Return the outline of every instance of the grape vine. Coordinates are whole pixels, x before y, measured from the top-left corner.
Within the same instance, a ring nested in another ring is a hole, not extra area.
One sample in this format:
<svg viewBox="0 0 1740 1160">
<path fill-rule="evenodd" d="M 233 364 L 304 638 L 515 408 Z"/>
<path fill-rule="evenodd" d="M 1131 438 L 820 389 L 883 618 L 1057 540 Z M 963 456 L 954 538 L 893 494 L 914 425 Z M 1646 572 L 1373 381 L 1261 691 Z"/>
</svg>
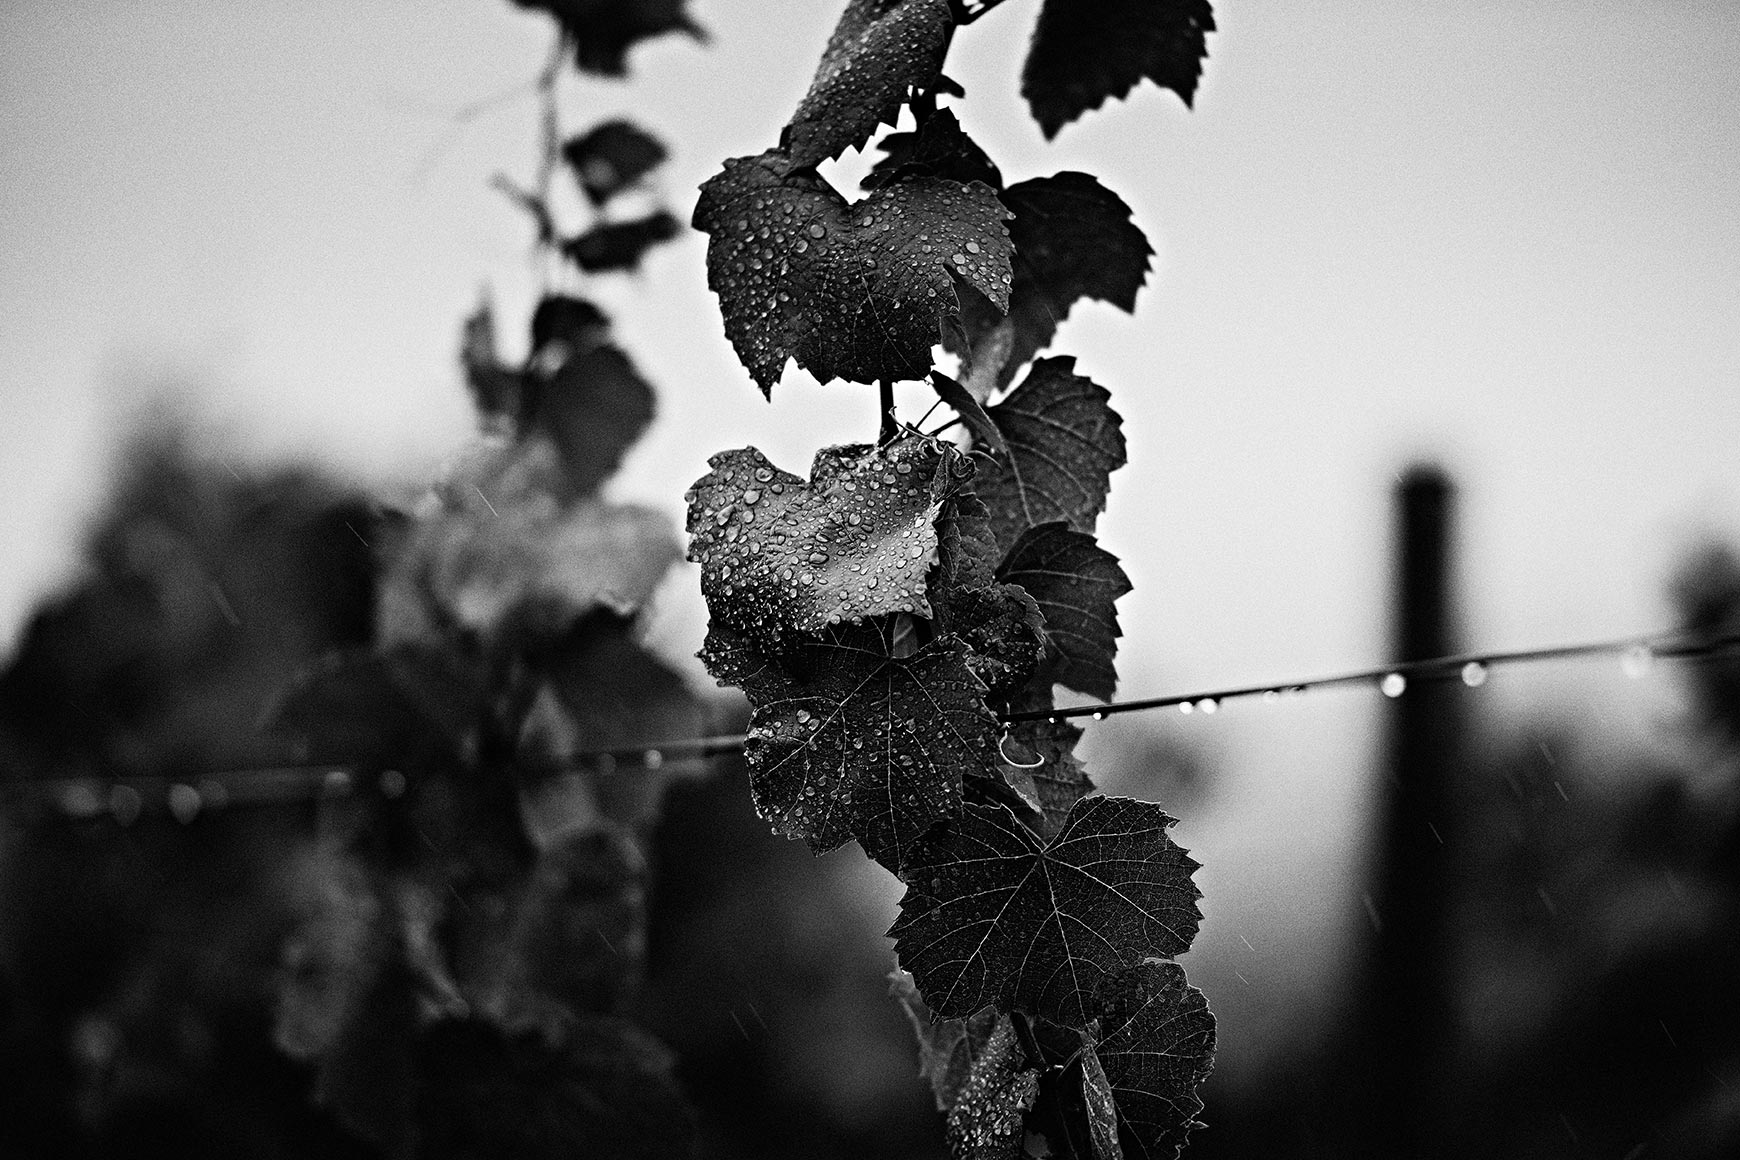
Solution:
<svg viewBox="0 0 1740 1160">
<path fill-rule="evenodd" d="M 1174 1157 L 1194 1125 L 1214 1049 L 1214 1017 L 1173 959 L 1189 948 L 1200 920 L 1192 860 L 1167 834 L 1174 821 L 1157 805 L 1101 796 L 1073 751 L 1080 731 L 1058 721 L 1001 718 L 1051 709 L 1055 685 L 1105 699 L 1115 691 L 1116 603 L 1130 582 L 1094 531 L 1125 446 L 1109 393 L 1062 356 L 1039 358 L 1076 300 L 1092 297 L 1132 311 L 1153 253 L 1125 203 L 1088 174 L 1066 172 L 1009 185 L 940 99 L 965 95 L 942 71 L 954 34 L 1002 0 L 849 0 L 807 91 L 773 149 L 730 160 L 703 185 L 692 223 L 709 235 L 707 265 L 729 342 L 767 396 L 790 360 L 819 379 L 878 385 L 879 439 L 818 452 L 807 480 L 778 468 L 752 447 L 718 453 L 687 495 L 689 544 L 712 620 L 701 658 L 718 682 L 742 689 L 752 710 L 745 747 L 755 805 L 775 830 L 824 853 L 852 841 L 906 884 L 892 935 L 900 964 L 892 989 L 914 1020 L 921 1056 L 956 1157 Z M 1043 0 L 1021 89 L 1046 136 L 1147 77 L 1192 102 L 1213 19 L 1208 0 Z M 895 421 L 890 383 L 926 379 L 961 423 L 954 440 Z M 849 202 L 816 168 L 893 124 L 906 107 L 915 127 L 885 135 L 861 199 Z M 958 380 L 933 366 L 938 343 L 961 359 Z"/>
</svg>

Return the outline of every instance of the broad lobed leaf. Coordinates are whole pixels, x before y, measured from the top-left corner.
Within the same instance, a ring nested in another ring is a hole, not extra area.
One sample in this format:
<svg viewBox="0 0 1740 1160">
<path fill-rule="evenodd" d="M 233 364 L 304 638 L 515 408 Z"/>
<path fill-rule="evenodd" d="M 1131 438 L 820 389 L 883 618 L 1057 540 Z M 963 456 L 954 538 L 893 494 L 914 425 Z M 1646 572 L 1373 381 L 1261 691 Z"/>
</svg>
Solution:
<svg viewBox="0 0 1740 1160">
<path fill-rule="evenodd" d="M 1043 679 L 1101 699 L 1111 699 L 1116 689 L 1115 653 L 1120 632 L 1114 602 L 1132 588 L 1116 557 L 1098 546 L 1095 538 L 1055 521 L 1026 530 L 1010 549 L 998 571 L 999 580 L 1022 586 L 1043 612 L 1049 655 Z"/>
<path fill-rule="evenodd" d="M 908 887 L 891 931 L 902 966 L 912 972 L 928 1005 L 938 1016 L 964 1016 L 989 1003 L 1004 1011 L 1020 1009 L 1071 1027 L 1085 1028 L 1095 1016 L 1094 992 L 1102 980 L 1151 957 L 1169 957 L 1187 950 L 1201 921 L 1191 874 L 1197 864 L 1165 834 L 1175 820 L 1155 805 L 1119 798 L 1089 797 L 1075 803 L 1056 837 L 1046 844 L 1004 808 L 969 805 L 958 820 L 936 827 L 920 841 L 900 871 Z"/>
<path fill-rule="evenodd" d="M 702 589 L 713 615 L 767 648 L 776 648 L 788 632 L 817 633 L 829 626 L 895 612 L 932 616 L 925 579 L 937 556 L 936 520 L 946 497 L 972 472 L 971 464 L 948 444 L 920 437 L 910 437 L 881 448 L 857 444 L 824 449 L 816 455 L 808 482 L 775 467 L 753 447 L 724 452 L 710 459 L 711 471 L 695 483 L 688 495 L 689 559 L 702 564 Z"/>
<path fill-rule="evenodd" d="M 919 379 L 931 369 L 930 350 L 939 341 L 941 322 L 958 314 L 957 278 L 1002 308 L 1012 279 L 1005 210 L 987 185 L 924 177 L 892 183 L 851 204 L 813 172 L 792 171 L 784 155 L 774 151 L 755 157 L 732 159 L 702 186 L 693 225 L 709 234 L 708 284 L 719 296 L 727 337 L 766 394 L 790 357 L 824 383 L 837 377 L 858 382 Z"/>
<path fill-rule="evenodd" d="M 909 655 L 894 655 L 892 625 L 886 621 L 839 629 L 793 645 L 776 658 L 760 651 L 749 639 L 715 621 L 700 656 L 717 680 L 743 688 L 753 709 L 745 748 L 756 807 L 781 835 L 804 839 L 817 854 L 856 839 L 872 859 L 896 870 L 927 828 L 960 812 L 964 774 L 994 775 L 998 722 L 984 704 L 985 687 L 970 669 L 967 646 L 952 637 L 938 637 Z"/>
<path fill-rule="evenodd" d="M 1100 1030 L 1094 1051 L 1117 1109 L 1119 1137 L 1127 1160 L 1174 1160 L 1203 1106 L 1195 1091 L 1211 1072 L 1216 1039 L 1215 1020 L 1202 993 L 1187 984 L 1183 969 L 1173 962 L 1146 962 L 1104 981 L 1099 992 Z"/>
</svg>

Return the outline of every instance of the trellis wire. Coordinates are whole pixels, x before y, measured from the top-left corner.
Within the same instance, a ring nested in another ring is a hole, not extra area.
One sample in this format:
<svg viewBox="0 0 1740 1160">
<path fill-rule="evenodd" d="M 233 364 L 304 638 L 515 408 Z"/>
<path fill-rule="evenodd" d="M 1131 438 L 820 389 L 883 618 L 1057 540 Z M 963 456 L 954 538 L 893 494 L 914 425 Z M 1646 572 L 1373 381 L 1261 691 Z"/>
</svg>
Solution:
<svg viewBox="0 0 1740 1160">
<path fill-rule="evenodd" d="M 1002 715 L 1004 726 L 1031 721 L 1099 720 L 1118 714 L 1174 707 L 1185 713 L 1213 714 L 1227 701 L 1250 698 L 1276 702 L 1314 689 L 1371 685 L 1390 698 L 1402 696 L 1413 682 L 1458 680 L 1470 687 L 1482 686 L 1493 669 L 1537 662 L 1608 655 L 1618 657 L 1627 676 L 1646 676 L 1656 660 L 1697 660 L 1740 652 L 1740 633 L 1709 635 L 1676 632 L 1536 649 L 1467 653 L 1405 662 L 1301 680 L 1270 682 L 1153 698 L 1058 707 Z M 0 796 L 33 809 L 46 807 L 73 819 L 108 817 L 128 826 L 148 808 L 165 807 L 179 822 L 190 823 L 201 813 L 236 805 L 290 804 L 372 791 L 396 799 L 409 788 L 404 774 L 398 770 L 365 771 L 339 763 L 212 772 L 192 778 L 143 777 L 22 779 L 0 787 Z M 551 774 L 587 770 L 605 775 L 686 766 L 741 752 L 747 736 L 736 734 L 674 740 L 650 745 L 579 751 L 531 770 Z"/>
</svg>

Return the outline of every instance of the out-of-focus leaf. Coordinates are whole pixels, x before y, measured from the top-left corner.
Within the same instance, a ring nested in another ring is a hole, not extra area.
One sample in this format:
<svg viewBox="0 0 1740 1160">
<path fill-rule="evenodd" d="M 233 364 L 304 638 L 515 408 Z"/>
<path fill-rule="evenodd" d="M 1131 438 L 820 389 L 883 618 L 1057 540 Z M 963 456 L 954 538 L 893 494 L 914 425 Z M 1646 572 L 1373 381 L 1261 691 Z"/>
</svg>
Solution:
<svg viewBox="0 0 1740 1160">
<path fill-rule="evenodd" d="M 1142 231 L 1132 223 L 1129 206 L 1089 175 L 1068 171 L 1015 184 L 999 195 L 1013 215 L 1008 227 L 1015 252 L 1012 287 L 1006 310 L 972 293 L 962 293 L 962 325 L 977 358 L 980 345 L 997 342 L 996 334 L 1007 331 L 1009 346 L 999 359 L 997 384 L 1006 387 L 1020 366 L 1050 344 L 1057 328 L 1080 298 L 1094 298 L 1133 313 L 1137 294 L 1146 280 L 1152 251 Z"/>
<path fill-rule="evenodd" d="M 655 416 L 654 390 L 638 373 L 627 355 L 613 345 L 598 345 L 564 359 L 554 373 L 538 382 L 535 427 L 548 433 L 560 453 L 567 475 L 567 493 L 575 496 L 590 496 L 616 471 L 624 456 Z"/>
<path fill-rule="evenodd" d="M 984 704 L 984 686 L 971 672 L 967 647 L 953 637 L 938 637 L 907 657 L 893 655 L 888 621 L 836 629 L 791 646 L 776 659 L 761 653 L 744 637 L 715 620 L 700 656 L 718 681 L 744 689 L 753 708 L 746 750 L 757 811 L 783 836 L 802 838 L 819 854 L 856 838 L 868 856 L 892 869 L 899 865 L 928 827 L 960 812 L 963 776 L 971 772 L 994 777 L 997 720 Z"/>
<path fill-rule="evenodd" d="M 953 111 L 942 108 L 930 116 L 918 130 L 886 134 L 877 145 L 886 155 L 875 164 L 863 180 L 861 187 L 868 192 L 890 182 L 915 177 L 935 177 L 966 183 L 978 181 L 995 190 L 1001 190 L 1003 184 L 1000 172 L 985 152 L 966 135 Z"/>
<path fill-rule="evenodd" d="M 1074 358 L 1058 357 L 1038 360 L 1019 387 L 987 411 L 1008 442 L 1009 454 L 995 457 L 995 468 L 978 472 L 974 488 L 990 509 L 997 542 L 1012 546 L 1029 527 L 1061 519 L 1076 531 L 1091 533 L 1108 491 L 1110 473 L 1126 462 L 1120 416 L 1109 407 L 1109 392 L 1086 377 L 1073 374 Z"/>
<path fill-rule="evenodd" d="M 815 456 L 809 482 L 777 469 L 752 447 L 713 455 L 710 472 L 695 483 L 688 495 L 689 559 L 702 564 L 702 588 L 713 616 L 771 649 L 789 632 L 817 633 L 829 626 L 899 611 L 931 616 L 924 583 L 937 553 L 936 520 L 944 500 L 970 472 L 971 464 L 946 442 L 912 436 L 882 448 L 854 445 L 824 449 Z"/>
<path fill-rule="evenodd" d="M 1144 77 L 1176 93 L 1191 106 L 1207 52 L 1206 34 L 1216 29 L 1210 0 L 1044 0 L 1022 76 L 1022 94 L 1047 138 L 1052 137 L 1067 123 L 1102 104 L 1107 97 L 1124 97 Z"/>
<path fill-rule="evenodd" d="M 849 147 L 861 146 L 882 123 L 892 124 L 912 91 L 931 89 L 935 84 L 946 52 L 952 21 L 947 0 L 849 0 L 822 56 L 815 77 L 785 131 L 783 143 L 795 168 L 809 167 L 836 156 Z"/>
<path fill-rule="evenodd" d="M 677 219 L 663 209 L 649 215 L 626 221 L 601 223 L 562 243 L 561 250 L 583 270 L 592 273 L 636 269 L 647 250 L 676 236 L 681 228 Z"/>
<path fill-rule="evenodd" d="M 963 1017 L 991 1003 L 1001 1010 L 1022 1009 L 1067 1026 L 1085 1028 L 1095 1016 L 1093 990 L 1101 980 L 1151 957 L 1170 957 L 1188 949 L 1201 919 L 1191 875 L 1197 864 L 1165 834 L 1175 820 L 1155 805 L 1120 798 L 1090 797 L 1075 803 L 1056 837 L 1046 844 L 1004 808 L 968 805 L 960 818 L 935 827 L 918 842 L 900 871 L 908 888 L 891 933 L 902 965 L 913 973 L 926 1002 L 937 1015 Z"/>
<path fill-rule="evenodd" d="M 626 188 L 634 184 L 666 160 L 669 152 L 659 139 L 628 120 L 614 119 L 599 124 L 584 134 L 570 139 L 562 147 L 563 158 L 574 172 L 582 189 L 593 205 L 601 205 Z"/>
<path fill-rule="evenodd" d="M 686 0 L 512 0 L 521 7 L 545 11 L 552 15 L 573 42 L 577 67 L 584 72 L 616 77 L 626 74 L 626 50 L 642 40 L 673 32 L 682 32 L 703 41 L 706 33 L 685 14 Z"/>
<path fill-rule="evenodd" d="M 486 428 L 494 424 L 511 427 L 519 418 L 524 387 L 521 374 L 498 360 L 492 307 L 486 298 L 464 323 L 461 354 L 461 362 L 474 403 Z"/>
<path fill-rule="evenodd" d="M 1214 1018 L 1202 993 L 1187 984 L 1183 969 L 1173 962 L 1146 962 L 1101 982 L 1099 990 L 1100 1032 L 1094 1050 L 1116 1105 L 1123 1155 L 1130 1160 L 1175 1160 L 1203 1107 L 1195 1092 L 1212 1070 L 1216 1038 Z"/>
<path fill-rule="evenodd" d="M 727 336 L 764 394 L 778 378 L 789 356 L 825 383 L 837 377 L 858 382 L 917 379 L 928 373 L 943 319 L 958 314 L 957 278 L 1000 306 L 1006 305 L 1011 274 L 1004 209 L 988 186 L 918 177 L 884 186 L 853 205 L 813 172 L 791 172 L 777 151 L 758 157 L 728 159 L 722 172 L 703 184 L 693 224 L 709 234 L 709 286 L 718 294 Z"/>
<path fill-rule="evenodd" d="M 1120 632 L 1114 602 L 1132 588 L 1116 557 L 1099 547 L 1093 536 L 1071 530 L 1066 524 L 1054 522 L 1027 529 L 1010 549 L 998 571 L 999 580 L 1022 586 L 1042 610 L 1051 657 L 1045 672 L 1049 680 L 1094 697 L 1110 700 L 1116 689 L 1115 654 Z"/>
<path fill-rule="evenodd" d="M 481 673 L 451 652 L 406 642 L 380 651 L 360 650 L 331 655 L 312 666 L 288 689 L 266 722 L 269 730 L 304 738 L 309 760 L 357 763 L 413 771 L 447 765 L 464 746 L 484 707 L 485 693 Z"/>
<path fill-rule="evenodd" d="M 609 335 L 610 320 L 593 302 L 564 295 L 546 295 L 534 310 L 530 329 L 533 365 L 552 361 L 557 365 L 573 355 L 586 352 L 606 341 Z"/>
</svg>

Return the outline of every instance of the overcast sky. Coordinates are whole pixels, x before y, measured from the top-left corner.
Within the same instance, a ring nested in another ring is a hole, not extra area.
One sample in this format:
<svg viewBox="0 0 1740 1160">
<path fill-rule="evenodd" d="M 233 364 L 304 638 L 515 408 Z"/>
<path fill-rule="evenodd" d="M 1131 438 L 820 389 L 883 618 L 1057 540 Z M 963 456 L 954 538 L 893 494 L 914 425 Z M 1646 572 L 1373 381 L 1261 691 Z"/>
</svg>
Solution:
<svg viewBox="0 0 1740 1160">
<path fill-rule="evenodd" d="M 1034 0 L 1013 0 L 959 36 L 948 70 L 970 90 L 959 115 L 1012 181 L 1072 167 L 1092 171 L 1132 205 L 1160 255 L 1135 319 L 1102 306 L 1079 307 L 1053 347 L 1111 389 L 1131 446 L 1100 533 L 1137 585 L 1122 603 L 1124 691 L 1137 696 L 1335 671 L 1384 659 L 1388 490 L 1398 470 L 1421 455 L 1446 462 L 1463 486 L 1461 582 L 1469 647 L 1524 647 L 1653 630 L 1669 623 L 1662 582 L 1700 531 L 1740 538 L 1740 6 L 1725 2 L 1223 3 L 1195 113 L 1150 85 L 1044 142 L 1014 93 Z M 0 543 L 0 651 L 36 599 L 69 579 L 80 519 L 98 502 L 115 438 L 139 411 L 178 406 L 242 461 L 306 455 L 398 491 L 425 477 L 470 431 L 454 360 L 458 322 L 488 285 L 513 345 L 539 285 L 526 222 L 486 185 L 492 172 L 531 175 L 537 112 L 528 84 L 549 49 L 548 23 L 498 0 L 246 4 L 10 0 L 0 41 Z M 1146 724 L 1203 749 L 1223 780 L 1179 832 L 1203 857 L 1209 919 L 1198 956 L 1263 980 L 1285 966 L 1238 943 L 1315 953 L 1300 931 L 1338 931 L 1360 913 L 1345 854 L 1360 825 L 1375 697 L 1340 693 Z M 731 353 L 703 278 L 704 238 L 692 234 L 653 255 L 642 275 L 587 289 L 616 312 L 622 339 L 661 391 L 662 417 L 618 481 L 617 493 L 680 514 L 680 494 L 714 450 L 752 442 L 800 474 L 819 445 L 871 437 L 874 391 L 788 374 L 767 406 Z M 721 159 L 768 148 L 802 91 L 839 6 L 824 0 L 692 0 L 710 45 L 672 38 L 636 50 L 631 83 L 571 82 L 562 89 L 568 128 L 629 111 L 673 145 L 662 187 L 680 217 Z M 1494 676 L 1491 703 L 1654 727 L 1665 697 L 1582 667 Z M 697 645 L 703 618 L 688 572 L 666 592 L 655 635 L 673 656 Z M 1240 1017 L 1250 1029 L 1288 997 L 1273 979 Z"/>
</svg>

